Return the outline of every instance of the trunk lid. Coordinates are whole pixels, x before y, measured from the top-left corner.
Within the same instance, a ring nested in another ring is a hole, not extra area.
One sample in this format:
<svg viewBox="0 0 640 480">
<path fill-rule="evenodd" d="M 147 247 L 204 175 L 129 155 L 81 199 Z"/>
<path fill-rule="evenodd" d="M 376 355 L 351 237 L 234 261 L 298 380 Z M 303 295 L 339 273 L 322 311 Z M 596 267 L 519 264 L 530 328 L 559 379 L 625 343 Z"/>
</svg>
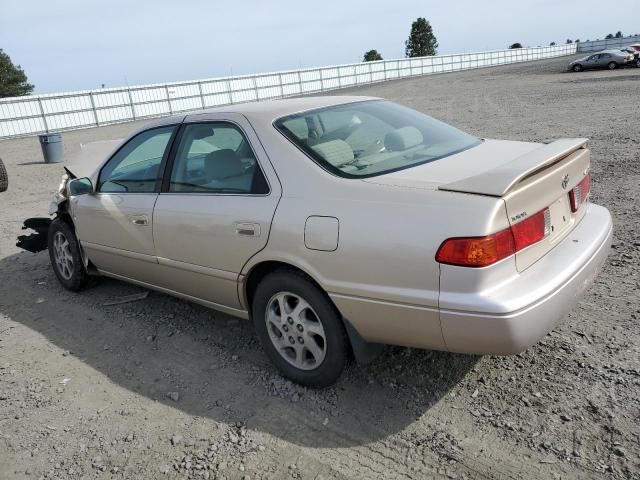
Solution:
<svg viewBox="0 0 640 480">
<path fill-rule="evenodd" d="M 562 139 L 539 147 L 507 163 L 475 176 L 439 186 L 440 190 L 468 193 L 500 197 L 504 200 L 509 223 L 513 225 L 548 207 L 550 216 L 550 232 L 544 239 L 516 253 L 516 264 L 518 271 L 523 271 L 547 253 L 573 229 L 584 213 L 584 208 L 580 208 L 575 213 L 571 211 L 569 193 L 590 171 L 590 152 L 586 147 L 587 139 Z"/>
<path fill-rule="evenodd" d="M 482 145 L 453 156 L 418 167 L 370 179 L 370 181 L 386 185 L 434 189 L 467 194 L 497 197 L 504 200 L 509 223 L 513 225 L 546 208 L 550 214 L 550 232 L 544 239 L 516 253 L 516 264 L 518 271 L 523 271 L 547 253 L 573 229 L 584 213 L 584 206 L 573 214 L 568 193 L 588 174 L 590 167 L 590 153 L 586 147 L 587 139 L 562 139 L 546 144 L 540 144 L 519 142 L 487 141 Z"/>
</svg>

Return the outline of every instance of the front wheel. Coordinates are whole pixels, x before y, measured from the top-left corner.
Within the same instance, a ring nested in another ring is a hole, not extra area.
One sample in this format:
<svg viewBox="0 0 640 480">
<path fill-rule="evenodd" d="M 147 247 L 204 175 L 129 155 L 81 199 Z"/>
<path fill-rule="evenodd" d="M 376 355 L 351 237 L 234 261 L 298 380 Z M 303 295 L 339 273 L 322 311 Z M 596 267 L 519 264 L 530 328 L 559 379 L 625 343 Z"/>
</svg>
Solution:
<svg viewBox="0 0 640 480">
<path fill-rule="evenodd" d="M 296 272 L 283 270 L 269 274 L 259 284 L 254 295 L 252 313 L 256 332 L 268 356 L 282 374 L 293 381 L 309 387 L 325 387 L 335 383 L 343 371 L 348 359 L 348 340 L 341 316 L 324 292 L 306 277 Z"/>
<path fill-rule="evenodd" d="M 616 62 L 610 62 L 608 65 L 608 69 L 611 70 L 615 70 L 618 66 Z"/>
<path fill-rule="evenodd" d="M 48 248 L 50 259 L 55 275 L 63 286 L 67 289 L 73 291 L 78 291 L 85 287 L 88 282 L 88 275 L 85 270 L 82 257 L 80 253 L 80 248 L 75 234 L 68 224 L 60 219 L 55 219 L 49 227 L 48 236 Z"/>
</svg>

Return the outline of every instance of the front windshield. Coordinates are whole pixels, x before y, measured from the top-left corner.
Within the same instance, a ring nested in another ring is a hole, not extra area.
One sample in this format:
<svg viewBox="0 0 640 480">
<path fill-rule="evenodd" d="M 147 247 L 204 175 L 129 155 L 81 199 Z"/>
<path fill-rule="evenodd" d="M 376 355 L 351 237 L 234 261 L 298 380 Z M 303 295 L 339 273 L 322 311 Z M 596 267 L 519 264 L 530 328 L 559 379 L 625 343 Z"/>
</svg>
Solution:
<svg viewBox="0 0 640 480">
<path fill-rule="evenodd" d="M 438 160 L 479 144 L 481 140 L 433 118 L 403 106 L 387 101 L 374 100 L 339 105 L 317 110 L 309 111 L 279 119 L 275 125 L 282 133 L 320 165 L 333 173 L 344 177 L 357 178 L 379 175 Z"/>
</svg>

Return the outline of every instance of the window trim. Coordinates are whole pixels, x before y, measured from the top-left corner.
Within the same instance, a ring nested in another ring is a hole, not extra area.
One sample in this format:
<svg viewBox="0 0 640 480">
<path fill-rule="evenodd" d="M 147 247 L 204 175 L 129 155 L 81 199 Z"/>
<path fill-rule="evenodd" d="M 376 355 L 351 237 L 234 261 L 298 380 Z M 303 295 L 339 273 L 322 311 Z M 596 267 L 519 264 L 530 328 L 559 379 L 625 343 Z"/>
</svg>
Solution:
<svg viewBox="0 0 640 480">
<path fill-rule="evenodd" d="M 127 139 L 104 163 L 101 167 L 96 178 L 96 189 L 95 194 L 100 195 L 139 195 L 158 194 L 164 173 L 164 168 L 176 137 L 180 124 L 175 124 L 171 124 L 161 125 L 142 130 L 137 133 L 133 136 Z M 136 138 L 143 134 L 160 129 L 168 128 L 170 127 L 174 128 L 165 148 L 162 159 L 159 166 L 159 174 L 157 178 L 152 192 L 103 192 L 99 191 L 100 183 L 100 178 L 103 171 L 115 156 L 131 142 Z"/>
<path fill-rule="evenodd" d="M 291 137 L 284 128 L 279 125 L 285 121 L 305 114 L 322 112 L 337 107 L 364 103 L 383 102 L 388 102 L 393 103 L 388 100 L 382 99 L 377 99 L 373 100 L 362 100 L 354 102 L 349 102 L 331 105 L 330 106 L 304 110 L 277 118 L 272 123 L 273 128 L 296 148 L 326 172 L 336 177 L 344 179 L 365 179 L 380 176 L 415 167 L 450 156 L 454 155 L 478 146 L 484 142 L 484 138 L 478 138 L 466 132 L 462 132 L 476 139 L 478 142 L 471 145 L 451 152 L 444 155 L 408 165 L 399 167 L 381 172 L 375 172 L 370 174 L 360 175 L 354 175 L 343 171 L 326 161 L 316 158 L 312 150 L 303 147 L 297 139 Z M 451 127 L 456 128 L 444 122 L 441 122 Z"/>
<path fill-rule="evenodd" d="M 269 179 L 251 142 L 243 127 L 235 121 L 224 119 L 219 120 L 206 120 L 191 122 L 183 122 L 178 129 L 170 150 L 169 155 L 163 173 L 159 194 L 168 195 L 187 195 L 210 196 L 232 196 L 255 197 L 263 197 L 270 196 L 273 191 Z M 240 193 L 218 192 L 173 192 L 169 191 L 171 176 L 176 159 L 177 152 L 185 130 L 189 125 L 213 124 L 229 124 L 238 129 L 251 150 L 262 175 L 268 187 L 268 192 L 259 194 L 257 193 Z"/>
</svg>

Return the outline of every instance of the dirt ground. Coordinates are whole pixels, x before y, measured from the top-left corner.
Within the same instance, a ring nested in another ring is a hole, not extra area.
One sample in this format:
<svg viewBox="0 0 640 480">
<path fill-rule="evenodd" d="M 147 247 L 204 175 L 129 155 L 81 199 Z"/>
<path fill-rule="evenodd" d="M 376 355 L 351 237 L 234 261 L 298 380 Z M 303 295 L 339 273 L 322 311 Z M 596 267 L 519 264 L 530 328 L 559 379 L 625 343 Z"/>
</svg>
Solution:
<svg viewBox="0 0 640 480">
<path fill-rule="evenodd" d="M 615 240 L 607 265 L 588 293 L 557 329 L 523 354 L 509 357 L 478 357 L 391 347 L 369 367 L 351 366 L 337 386 L 316 392 L 285 382 L 268 362 L 247 323 L 159 293 L 134 303 L 104 307 L 109 300 L 143 291 L 138 287 L 103 278 L 81 294 L 67 293 L 55 279 L 45 251 L 35 255 L 20 251 L 14 246 L 23 218 L 46 215 L 50 197 L 62 173 L 60 165 L 42 165 L 37 138 L 0 141 L 0 153 L 10 174 L 10 190 L 0 195 L 0 478 L 74 478 L 361 479 L 385 478 L 522 479 L 640 479 L 640 179 L 640 69 L 565 74 L 566 58 L 379 84 L 350 91 L 397 100 L 483 137 L 541 141 L 562 137 L 590 137 L 594 180 L 592 200 L 609 208 L 615 219 Z M 135 124 L 64 133 L 66 154 L 74 152 L 80 142 L 123 137 Z"/>
</svg>

